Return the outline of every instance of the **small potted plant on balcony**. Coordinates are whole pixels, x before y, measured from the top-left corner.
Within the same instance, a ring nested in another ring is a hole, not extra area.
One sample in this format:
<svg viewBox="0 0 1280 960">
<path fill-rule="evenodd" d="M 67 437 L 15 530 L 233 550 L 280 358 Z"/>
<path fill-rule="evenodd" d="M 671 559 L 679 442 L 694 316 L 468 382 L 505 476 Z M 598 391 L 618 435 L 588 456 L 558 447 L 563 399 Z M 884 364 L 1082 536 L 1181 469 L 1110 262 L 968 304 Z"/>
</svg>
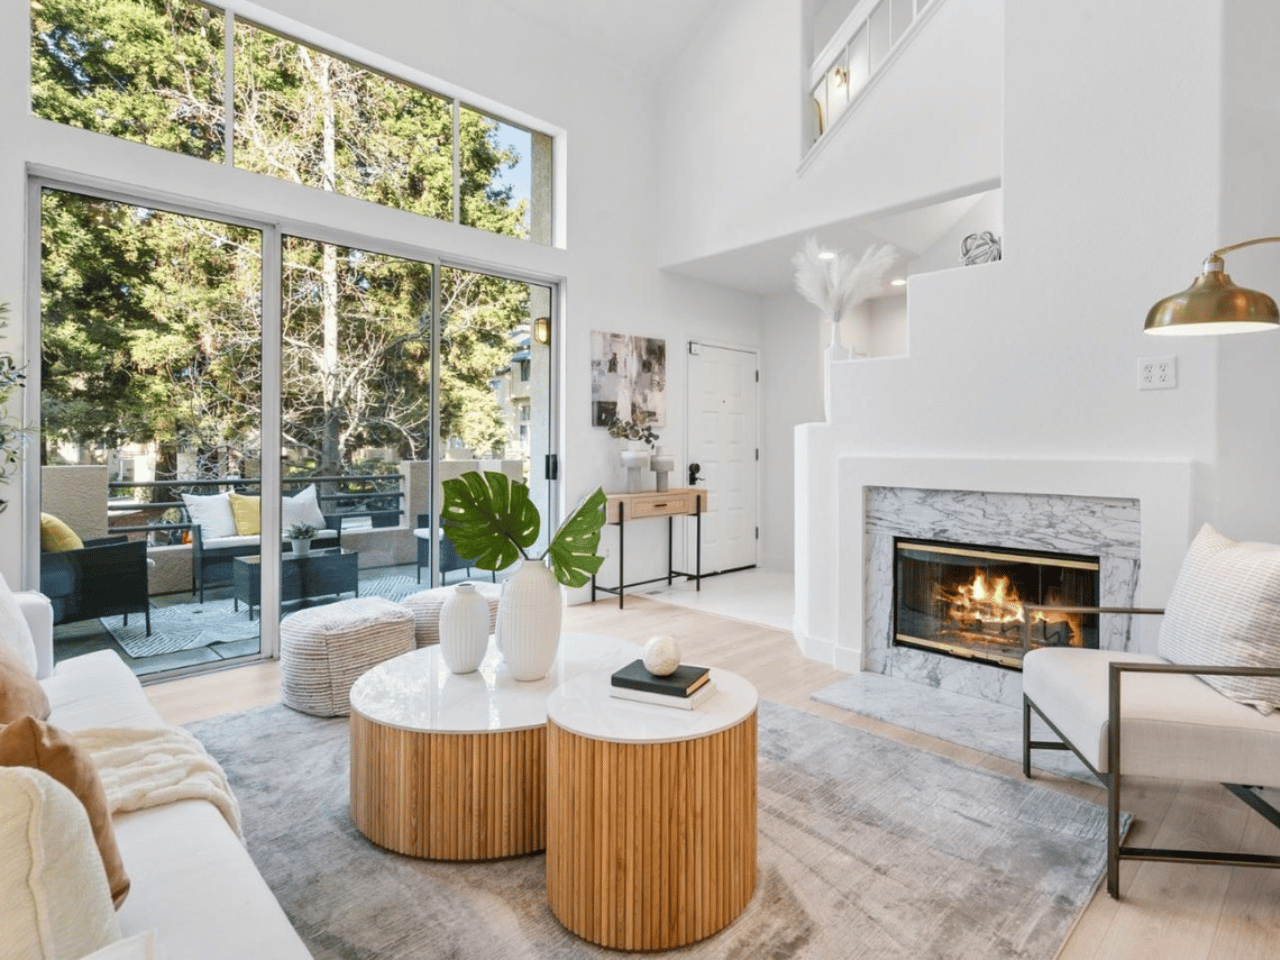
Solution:
<svg viewBox="0 0 1280 960">
<path fill-rule="evenodd" d="M 586 585 L 604 561 L 597 552 L 607 499 L 600 488 L 586 498 L 552 536 L 546 552 L 536 557 L 528 552 L 538 540 L 542 520 L 526 486 L 498 472 L 470 472 L 443 482 L 444 499 L 441 523 L 460 556 L 484 570 L 501 571 L 520 561 L 503 584 L 497 619 L 496 642 L 516 680 L 536 680 L 547 676 L 558 649 L 563 601 L 559 585 L 578 587 Z"/>
<path fill-rule="evenodd" d="M 293 553 L 299 557 L 309 555 L 311 543 L 317 532 L 317 528 L 310 523 L 300 522 L 291 525 L 287 532 L 287 537 L 290 541 Z"/>
</svg>

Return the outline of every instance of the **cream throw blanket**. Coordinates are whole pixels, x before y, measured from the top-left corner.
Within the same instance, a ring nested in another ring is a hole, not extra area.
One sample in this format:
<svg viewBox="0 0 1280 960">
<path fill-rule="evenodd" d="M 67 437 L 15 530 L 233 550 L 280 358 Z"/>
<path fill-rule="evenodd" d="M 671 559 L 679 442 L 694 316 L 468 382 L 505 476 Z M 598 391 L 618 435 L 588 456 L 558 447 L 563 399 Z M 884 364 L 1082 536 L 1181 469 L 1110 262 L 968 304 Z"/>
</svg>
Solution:
<svg viewBox="0 0 1280 960">
<path fill-rule="evenodd" d="M 242 841 L 239 805 L 231 790 L 223 770 L 195 737 L 179 726 L 154 728 L 93 728 L 72 732 L 75 742 L 90 754 L 104 786 L 109 812 L 132 811 L 187 799 L 202 799 L 214 804 Z"/>
</svg>

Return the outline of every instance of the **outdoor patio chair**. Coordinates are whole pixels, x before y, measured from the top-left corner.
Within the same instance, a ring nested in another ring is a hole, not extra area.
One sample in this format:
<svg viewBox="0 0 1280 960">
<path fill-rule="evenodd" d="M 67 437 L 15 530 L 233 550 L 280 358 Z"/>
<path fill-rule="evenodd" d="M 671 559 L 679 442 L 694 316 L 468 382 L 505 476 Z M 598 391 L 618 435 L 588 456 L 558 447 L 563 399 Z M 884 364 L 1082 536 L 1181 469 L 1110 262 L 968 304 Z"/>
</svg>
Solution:
<svg viewBox="0 0 1280 960">
<path fill-rule="evenodd" d="M 146 619 L 146 634 L 151 634 L 148 574 L 147 543 L 142 540 L 130 540 L 121 535 L 84 541 L 83 548 L 41 553 L 40 591 L 51 599 L 55 625 L 123 614 L 125 624 L 130 613 L 142 612 Z"/>
<path fill-rule="evenodd" d="M 473 564 L 459 555 L 451 539 L 442 531 L 438 531 L 432 526 L 430 514 L 422 513 L 417 515 L 417 523 L 414 532 L 417 542 L 417 581 L 421 584 L 421 572 L 424 567 L 429 569 L 431 561 L 431 545 L 433 537 L 440 543 L 439 570 L 442 584 L 447 572 L 465 569 L 470 577 Z M 491 571 L 491 580 L 496 582 L 496 572 Z"/>
</svg>

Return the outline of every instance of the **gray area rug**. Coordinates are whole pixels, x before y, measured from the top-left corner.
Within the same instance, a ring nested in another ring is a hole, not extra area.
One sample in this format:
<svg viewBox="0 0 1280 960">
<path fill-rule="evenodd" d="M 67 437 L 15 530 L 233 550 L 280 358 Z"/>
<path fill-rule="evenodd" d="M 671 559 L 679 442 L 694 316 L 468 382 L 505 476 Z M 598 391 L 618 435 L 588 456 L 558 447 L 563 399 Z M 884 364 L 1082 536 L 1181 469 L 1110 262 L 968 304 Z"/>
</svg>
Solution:
<svg viewBox="0 0 1280 960">
<path fill-rule="evenodd" d="M 705 942 L 661 956 L 833 960 L 1052 958 L 1059 949 L 1099 881 L 1105 861 L 1103 809 L 1042 786 L 973 768 L 792 709 L 762 701 L 759 732 L 759 847 L 757 892 L 740 918 Z M 355 831 L 348 813 L 348 723 L 307 717 L 277 705 L 200 722 L 189 727 L 224 765 L 240 800 L 249 850 L 293 923 L 318 960 L 449 958 L 456 960 L 617 957 L 571 935 L 555 920 L 545 900 L 545 857 L 540 855 L 486 863 L 440 863 L 407 858 L 378 849 Z"/>
<path fill-rule="evenodd" d="M 147 636 L 145 617 L 140 613 L 130 613 L 127 626 L 122 616 L 102 617 L 101 623 L 131 658 L 139 659 L 224 643 L 231 643 L 259 637 L 257 610 L 252 622 L 243 603 L 236 612 L 233 599 L 220 599 L 197 603 L 153 606 L 151 614 L 152 635 Z M 426 588 L 413 578 L 401 576 L 383 576 L 360 581 L 360 596 L 380 596 L 397 601 Z M 303 605 L 351 598 L 351 593 L 338 598 L 286 602 L 284 608 L 285 615 Z"/>
<path fill-rule="evenodd" d="M 812 694 L 812 699 L 911 730 L 1022 764 L 1022 709 L 881 674 L 862 672 L 847 677 Z M 1098 785 L 1098 781 L 1073 753 L 1041 750 L 1032 753 L 1033 769 Z M 1038 717 L 1033 715 L 1032 737 L 1039 740 L 1058 739 Z"/>
</svg>

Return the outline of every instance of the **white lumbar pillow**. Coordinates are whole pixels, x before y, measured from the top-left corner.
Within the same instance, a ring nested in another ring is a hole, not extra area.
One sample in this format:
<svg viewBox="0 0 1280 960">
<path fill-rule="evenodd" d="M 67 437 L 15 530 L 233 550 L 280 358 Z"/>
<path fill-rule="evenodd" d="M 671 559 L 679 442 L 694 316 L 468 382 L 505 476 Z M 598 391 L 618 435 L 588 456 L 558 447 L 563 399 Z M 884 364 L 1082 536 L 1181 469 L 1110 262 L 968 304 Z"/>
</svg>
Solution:
<svg viewBox="0 0 1280 960">
<path fill-rule="evenodd" d="M 1159 635 L 1157 652 L 1170 662 L 1185 665 L 1273 667 L 1280 662 L 1280 545 L 1235 542 L 1205 524 L 1189 547 L 1168 602 Z M 1280 678 L 1240 677 L 1205 674 L 1199 678 L 1232 700 L 1258 708 L 1264 715 L 1280 708 Z"/>
<path fill-rule="evenodd" d="M 37 663 L 35 642 L 28 623 L 17 600 L 1 574 L 0 576 L 0 645 L 11 649 L 32 674 L 37 674 Z"/>
<path fill-rule="evenodd" d="M 0 767 L 0 916 L 0 942 L 8 956 L 46 960 L 82 957 L 118 941 L 121 937 L 102 860 L 83 804 L 70 790 L 41 771 L 25 767 Z"/>
<path fill-rule="evenodd" d="M 295 494 L 282 499 L 282 530 L 286 533 L 293 524 L 305 523 L 314 526 L 318 531 L 326 528 L 325 518 L 318 504 L 318 497 L 315 485 L 311 484 Z"/>
<path fill-rule="evenodd" d="M 202 539 L 206 541 L 238 535 L 234 517 L 228 494 L 223 493 L 209 496 L 182 494 L 183 501 L 192 522 L 201 528 Z"/>
</svg>

